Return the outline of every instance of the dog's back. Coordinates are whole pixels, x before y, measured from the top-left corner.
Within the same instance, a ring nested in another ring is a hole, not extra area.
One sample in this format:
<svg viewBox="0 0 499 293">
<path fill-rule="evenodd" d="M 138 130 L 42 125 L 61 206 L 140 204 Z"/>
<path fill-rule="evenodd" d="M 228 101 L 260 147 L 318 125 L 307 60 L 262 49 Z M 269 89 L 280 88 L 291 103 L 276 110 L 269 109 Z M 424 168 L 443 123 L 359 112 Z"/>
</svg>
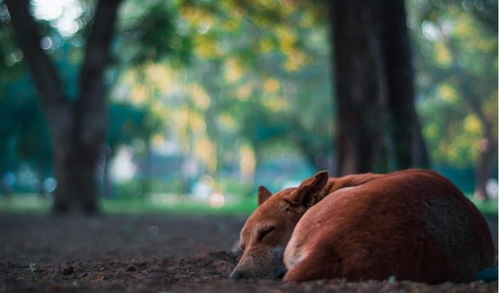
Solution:
<svg viewBox="0 0 499 293">
<path fill-rule="evenodd" d="M 451 281 L 459 282 L 472 280 L 474 273 L 495 264 L 494 246 L 487 224 L 477 209 L 455 186 L 446 179 L 431 171 L 415 170 L 405 170 L 384 175 L 359 186 L 344 188 L 333 192 L 307 211 L 298 223 L 286 248 L 284 259 L 288 272 L 285 277 L 285 281 L 302 281 L 329 278 L 345 278 L 352 281 L 371 279 L 382 280 L 393 276 L 398 279 L 436 283 Z"/>
</svg>

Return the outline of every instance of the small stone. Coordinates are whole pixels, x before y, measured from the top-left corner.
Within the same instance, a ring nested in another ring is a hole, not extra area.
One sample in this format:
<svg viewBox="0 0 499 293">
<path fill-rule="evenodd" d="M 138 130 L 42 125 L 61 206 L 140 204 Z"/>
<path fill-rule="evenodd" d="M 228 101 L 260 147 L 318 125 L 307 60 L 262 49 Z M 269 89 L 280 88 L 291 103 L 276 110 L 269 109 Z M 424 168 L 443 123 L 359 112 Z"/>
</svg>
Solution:
<svg viewBox="0 0 499 293">
<path fill-rule="evenodd" d="M 74 266 L 68 266 L 61 271 L 62 274 L 67 276 L 72 274 L 76 272 L 75 271 L 73 267 Z"/>
<path fill-rule="evenodd" d="M 39 265 L 35 263 L 30 263 L 29 265 L 29 269 L 31 272 L 35 272 L 39 270 Z"/>
<path fill-rule="evenodd" d="M 134 266 L 130 266 L 125 270 L 128 272 L 133 272 L 137 271 L 137 268 Z"/>
</svg>

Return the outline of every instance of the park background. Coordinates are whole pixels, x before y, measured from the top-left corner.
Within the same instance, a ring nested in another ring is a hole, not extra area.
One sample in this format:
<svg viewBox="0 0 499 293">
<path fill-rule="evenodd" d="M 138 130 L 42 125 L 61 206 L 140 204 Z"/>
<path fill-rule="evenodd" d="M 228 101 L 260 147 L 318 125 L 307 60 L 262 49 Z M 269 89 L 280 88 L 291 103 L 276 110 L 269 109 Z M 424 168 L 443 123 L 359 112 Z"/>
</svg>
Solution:
<svg viewBox="0 0 499 293">
<path fill-rule="evenodd" d="M 256 206 L 255 187 L 264 185 L 274 192 L 299 182 L 316 171 L 324 169 L 336 176 L 369 171 L 385 172 L 412 167 L 432 168 L 450 179 L 487 214 L 497 214 L 497 0 L 411 0 L 403 1 L 337 1 L 331 6 L 328 1 L 228 1 L 153 0 L 99 1 L 56 0 L 10 1 L 0 0 L 0 212 L 44 213 L 76 210 L 110 213 L 250 213 Z"/>
<path fill-rule="evenodd" d="M 294 285 L 275 280 L 247 280 L 239 282 L 227 278 L 239 259 L 238 237 L 249 213 L 256 209 L 256 187 L 262 184 L 274 192 L 297 183 L 324 168 L 333 176 L 367 172 L 386 172 L 414 167 L 434 169 L 453 181 L 481 210 L 490 229 L 497 252 L 497 136 L 498 132 L 497 73 L 497 1 L 493 0 L 143 0 L 0 0 L 0 292 L 377 292 L 497 292 L 497 281 L 431 285 L 397 280 L 350 282 L 339 279 L 315 281 Z"/>
</svg>

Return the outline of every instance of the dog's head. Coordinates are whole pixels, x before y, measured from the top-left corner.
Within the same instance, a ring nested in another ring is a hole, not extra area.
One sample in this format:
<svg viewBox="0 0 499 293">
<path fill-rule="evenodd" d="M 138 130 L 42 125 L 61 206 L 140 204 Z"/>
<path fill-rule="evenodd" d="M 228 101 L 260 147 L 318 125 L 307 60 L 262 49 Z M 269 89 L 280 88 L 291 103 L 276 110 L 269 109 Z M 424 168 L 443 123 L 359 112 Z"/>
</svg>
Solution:
<svg viewBox="0 0 499 293">
<path fill-rule="evenodd" d="M 303 181 L 298 187 L 285 189 L 273 195 L 269 190 L 261 185 L 258 190 L 258 207 L 247 220 L 240 234 L 240 247 L 243 253 L 239 263 L 230 275 L 231 278 L 278 278 L 286 272 L 283 262 L 283 256 L 284 250 L 298 221 L 308 208 L 315 204 L 319 199 L 319 195 L 326 184 L 328 179 L 327 171 L 322 171 Z"/>
</svg>

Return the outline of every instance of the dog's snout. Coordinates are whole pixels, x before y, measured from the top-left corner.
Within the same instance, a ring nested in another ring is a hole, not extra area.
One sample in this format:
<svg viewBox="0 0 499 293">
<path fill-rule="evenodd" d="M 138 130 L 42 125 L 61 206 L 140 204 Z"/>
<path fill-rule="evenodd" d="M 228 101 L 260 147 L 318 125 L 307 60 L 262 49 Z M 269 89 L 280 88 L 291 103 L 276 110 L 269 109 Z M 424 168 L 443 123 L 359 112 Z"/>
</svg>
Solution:
<svg viewBox="0 0 499 293">
<path fill-rule="evenodd" d="M 240 279 L 244 278 L 244 274 L 240 271 L 238 270 L 234 270 L 229 276 L 230 279 Z"/>
</svg>

